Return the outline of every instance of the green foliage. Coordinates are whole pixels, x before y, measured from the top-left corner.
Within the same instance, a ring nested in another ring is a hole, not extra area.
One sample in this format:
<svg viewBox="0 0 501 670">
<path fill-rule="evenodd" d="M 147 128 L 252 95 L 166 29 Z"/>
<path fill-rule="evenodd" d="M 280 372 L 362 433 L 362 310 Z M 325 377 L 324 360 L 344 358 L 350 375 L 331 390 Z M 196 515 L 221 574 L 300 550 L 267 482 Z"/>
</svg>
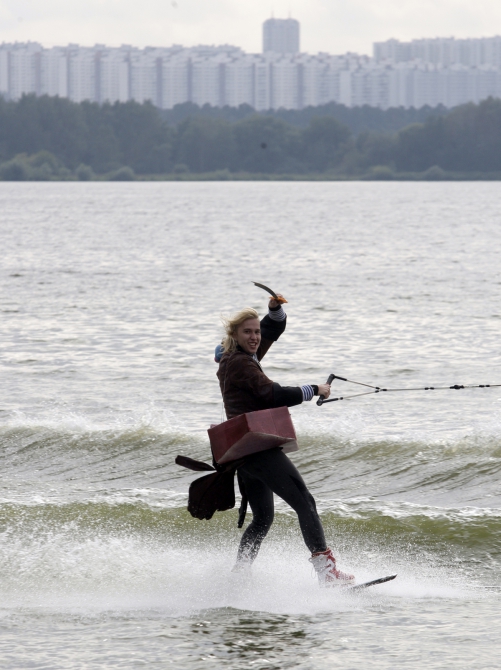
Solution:
<svg viewBox="0 0 501 670">
<path fill-rule="evenodd" d="M 113 117 L 108 104 L 101 107 L 97 103 L 83 102 L 80 106 L 83 112 L 86 128 L 86 143 L 84 151 L 80 154 L 79 159 L 72 163 L 70 167 L 75 167 L 80 161 L 89 166 L 98 174 L 102 174 L 118 168 L 122 165 L 120 144 L 113 129 Z"/>
<path fill-rule="evenodd" d="M 8 161 L 0 165 L 0 178 L 4 181 L 24 181 L 28 180 L 28 171 L 27 167 L 23 161 L 15 158 L 14 160 Z"/>
<path fill-rule="evenodd" d="M 228 168 L 232 165 L 235 148 L 232 127 L 226 122 L 216 119 L 194 117 L 181 122 L 177 129 L 174 144 L 175 165 L 186 165 L 191 172 L 206 172 Z"/>
<path fill-rule="evenodd" d="M 429 119 L 423 124 L 415 124 L 401 131 L 398 135 L 395 156 L 398 170 L 423 171 L 436 165 L 444 170 L 462 171 L 501 172 L 501 100 L 489 98 L 478 105 L 469 104 L 453 109 L 447 117 Z"/>
<path fill-rule="evenodd" d="M 183 121 L 196 116 L 206 118 L 219 119 L 230 123 L 234 123 L 255 114 L 255 110 L 249 105 L 243 104 L 236 108 L 226 106 L 222 108 L 216 107 L 206 104 L 201 107 L 191 102 L 185 102 L 174 106 L 172 110 L 159 110 L 160 117 L 164 120 L 171 126 L 177 126 Z"/>
<path fill-rule="evenodd" d="M 68 168 L 73 171 L 82 163 L 89 166 L 98 174 L 104 174 L 125 165 L 140 173 L 155 172 L 158 168 L 165 172 L 171 168 L 170 157 L 173 132 L 160 117 L 156 108 L 150 103 L 140 104 L 133 102 L 100 105 L 88 102 L 78 104 L 56 97 L 25 95 L 17 102 L 6 102 L 2 100 L 0 104 L 0 159 L 7 160 L 20 153 L 31 154 L 44 150 L 50 152 Z"/>
<path fill-rule="evenodd" d="M 71 173 L 62 163 L 61 161 L 48 151 L 44 150 L 30 156 L 23 154 L 19 154 L 9 161 L 7 161 L 0 165 L 0 179 L 7 181 L 48 181 L 56 179 L 66 179 Z"/>
<path fill-rule="evenodd" d="M 300 110 L 269 110 L 260 114 L 284 121 L 288 124 L 301 129 L 306 128 L 314 118 L 323 117 L 333 118 L 350 129 L 353 134 L 358 135 L 363 132 L 390 133 L 395 133 L 412 123 L 423 123 L 429 116 L 445 116 L 449 111 L 443 105 L 433 108 L 426 106 L 419 109 L 404 109 L 403 107 L 384 110 L 367 106 L 351 108 L 332 102 L 316 107 L 309 106 Z M 206 118 L 219 119 L 234 124 L 244 119 L 256 115 L 255 111 L 250 105 L 244 104 L 237 108 L 225 107 L 213 107 L 207 104 L 200 107 L 189 101 L 175 106 L 172 110 L 160 110 L 161 117 L 170 125 L 174 127 L 185 120 L 196 116 Z"/>
<path fill-rule="evenodd" d="M 78 167 L 75 171 L 76 178 L 80 181 L 89 181 L 94 180 L 95 176 L 94 172 L 91 167 L 82 163 Z"/>
<path fill-rule="evenodd" d="M 116 103 L 112 106 L 105 104 L 101 111 L 108 114 L 113 131 L 120 150 L 120 163 L 131 167 L 139 173 L 147 173 L 151 171 L 151 161 L 159 160 L 156 152 L 157 148 L 163 145 L 170 145 L 172 141 L 172 135 L 171 131 L 161 118 L 157 109 L 149 101 L 141 105 L 132 101 L 125 103 Z"/>
<path fill-rule="evenodd" d="M 88 139 L 88 133 L 82 107 L 74 104 L 65 99 L 43 96 L 38 98 L 33 95 L 25 95 L 16 103 L 8 102 L 3 111 L 0 126 L 0 140 L 8 155 L 23 153 L 32 154 L 42 151 L 47 151 L 58 157 L 68 168 L 77 163 L 79 157 L 85 149 Z"/>
<path fill-rule="evenodd" d="M 440 153 L 439 147 L 443 142 L 443 119 L 433 119 L 427 124 L 413 124 L 401 131 L 398 135 L 395 156 L 396 165 L 398 170 L 418 171 L 422 171 L 433 165 L 440 164 L 440 158 L 437 160 Z"/>
<path fill-rule="evenodd" d="M 118 169 L 110 174 L 109 179 L 112 181 L 133 181 L 135 178 L 135 173 L 130 167 L 126 166 Z"/>
<path fill-rule="evenodd" d="M 377 165 L 370 168 L 365 178 L 370 180 L 385 181 L 389 180 L 393 180 L 395 176 L 393 171 L 390 167 L 383 165 Z"/>
<path fill-rule="evenodd" d="M 323 172 L 334 169 L 340 164 L 348 146 L 351 134 L 348 128 L 332 117 L 318 117 L 312 119 L 309 125 L 302 134 L 303 156 L 310 170 Z"/>
<path fill-rule="evenodd" d="M 358 155 L 359 167 L 366 168 L 370 166 L 388 166 L 393 167 L 395 158 L 395 151 L 396 141 L 394 136 L 385 133 L 365 132 L 359 135 L 356 141 L 356 148 Z"/>
<path fill-rule="evenodd" d="M 265 116 L 254 115 L 234 125 L 234 133 L 237 153 L 236 158 L 235 170 L 261 173 L 296 172 L 300 171 L 300 135 L 299 131 L 280 120 Z"/>
<path fill-rule="evenodd" d="M 176 164 L 173 169 L 173 173 L 176 174 L 188 174 L 190 171 L 187 165 L 183 164 Z"/>
<path fill-rule="evenodd" d="M 162 113 L 150 103 L 129 102 L 100 105 L 88 102 L 78 104 L 56 97 L 26 95 L 16 102 L 0 99 L 0 180 L 40 180 L 71 179 L 85 181 L 95 179 L 132 180 L 143 175 L 170 175 L 180 180 L 203 174 L 207 178 L 228 179 L 238 174 L 241 178 L 292 178 L 296 175 L 352 176 L 373 179 L 419 178 L 429 180 L 457 178 L 468 173 L 477 178 L 484 174 L 494 179 L 501 171 L 501 100 L 489 99 L 478 105 L 463 105 L 445 114 L 444 108 L 415 110 L 377 110 L 366 107 L 350 109 L 334 104 L 297 111 L 280 110 L 259 115 L 247 104 L 235 109 L 202 107 L 187 103 Z"/>
<path fill-rule="evenodd" d="M 442 180 L 446 178 L 446 174 L 444 170 L 438 166 L 435 165 L 427 169 L 423 174 L 423 178 L 428 181 L 437 181 Z"/>
</svg>

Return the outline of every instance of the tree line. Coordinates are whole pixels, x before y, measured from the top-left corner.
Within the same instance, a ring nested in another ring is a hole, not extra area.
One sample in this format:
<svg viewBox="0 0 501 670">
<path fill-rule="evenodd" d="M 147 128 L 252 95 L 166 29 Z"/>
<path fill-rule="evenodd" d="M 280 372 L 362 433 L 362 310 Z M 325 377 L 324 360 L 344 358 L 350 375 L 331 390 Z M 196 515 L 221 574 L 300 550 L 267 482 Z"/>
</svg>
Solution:
<svg viewBox="0 0 501 670">
<path fill-rule="evenodd" d="M 418 109 L 412 108 L 406 109 L 402 107 L 384 110 L 366 105 L 351 108 L 339 103 L 331 102 L 317 107 L 308 106 L 300 110 L 291 110 L 285 109 L 269 110 L 260 114 L 283 120 L 290 125 L 300 128 L 306 128 L 313 118 L 326 116 L 334 118 L 338 121 L 347 126 L 354 135 L 369 131 L 380 133 L 394 133 L 413 123 L 421 123 L 431 116 L 442 116 L 448 114 L 448 109 L 441 104 L 434 108 L 427 106 Z M 255 110 L 249 105 L 243 104 L 235 108 L 227 106 L 223 107 L 213 107 L 207 104 L 202 107 L 190 102 L 176 105 L 173 109 L 160 111 L 162 118 L 172 126 L 176 126 L 181 122 L 193 116 L 221 119 L 234 123 L 256 114 Z"/>
<path fill-rule="evenodd" d="M 182 105 L 163 113 L 148 102 L 142 104 L 131 102 L 100 105 L 88 102 L 76 103 L 57 97 L 26 95 L 18 101 L 0 100 L 0 179 L 91 179 L 95 178 L 130 179 L 138 176 L 203 174 L 221 171 L 254 175 L 324 175 L 389 179 L 407 173 L 427 173 L 430 178 L 439 178 L 448 173 L 501 173 L 501 100 L 489 99 L 479 104 L 462 105 L 446 113 L 442 110 L 373 110 L 369 108 L 345 109 L 359 124 L 359 133 L 335 116 L 341 106 L 314 108 L 293 112 L 281 110 L 275 113 L 258 114 L 246 105 L 234 110 Z M 377 119 L 386 129 L 377 131 L 361 123 L 364 113 L 368 119 Z M 395 130 L 405 117 L 413 122 Z"/>
</svg>

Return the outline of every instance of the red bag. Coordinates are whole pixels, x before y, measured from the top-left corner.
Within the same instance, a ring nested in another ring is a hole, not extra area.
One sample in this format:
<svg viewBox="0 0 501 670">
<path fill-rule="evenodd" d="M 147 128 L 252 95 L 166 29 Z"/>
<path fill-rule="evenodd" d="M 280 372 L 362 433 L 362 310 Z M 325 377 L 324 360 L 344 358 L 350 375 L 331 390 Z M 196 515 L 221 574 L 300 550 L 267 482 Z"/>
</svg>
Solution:
<svg viewBox="0 0 501 670">
<path fill-rule="evenodd" d="M 227 463 L 251 454 L 269 449 L 274 447 L 283 446 L 283 451 L 287 453 L 298 450 L 297 440 L 291 417 L 287 407 L 281 407 L 242 414 L 218 425 L 212 426 L 208 431 L 212 451 L 215 461 L 219 464 Z"/>
</svg>

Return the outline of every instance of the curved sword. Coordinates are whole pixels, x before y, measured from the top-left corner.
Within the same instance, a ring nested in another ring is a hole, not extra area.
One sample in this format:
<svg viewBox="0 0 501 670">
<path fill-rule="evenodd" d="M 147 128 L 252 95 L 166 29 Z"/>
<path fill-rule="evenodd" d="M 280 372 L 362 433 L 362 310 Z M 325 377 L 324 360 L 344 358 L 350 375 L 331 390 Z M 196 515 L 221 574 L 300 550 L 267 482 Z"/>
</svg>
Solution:
<svg viewBox="0 0 501 670">
<path fill-rule="evenodd" d="M 271 289 L 263 284 L 257 282 L 253 282 L 254 285 L 268 292 L 279 304 L 283 304 L 288 302 L 283 296 L 279 296 Z"/>
</svg>

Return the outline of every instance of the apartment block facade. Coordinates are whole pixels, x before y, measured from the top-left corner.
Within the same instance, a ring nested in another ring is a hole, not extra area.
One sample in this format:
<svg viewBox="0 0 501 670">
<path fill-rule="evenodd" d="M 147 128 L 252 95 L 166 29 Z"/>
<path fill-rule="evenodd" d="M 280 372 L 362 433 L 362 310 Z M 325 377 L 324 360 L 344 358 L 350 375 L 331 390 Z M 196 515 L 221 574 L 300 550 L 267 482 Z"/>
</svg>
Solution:
<svg viewBox="0 0 501 670">
<path fill-rule="evenodd" d="M 141 49 L 127 45 L 115 48 L 98 45 L 87 47 L 71 44 L 65 47 L 44 48 L 38 43 L 0 44 L 0 92 L 6 99 L 17 100 L 24 94 L 60 96 L 78 102 L 86 100 L 101 104 L 134 100 L 138 102 L 150 101 L 161 109 L 171 109 L 177 104 L 189 101 L 201 106 L 207 104 L 218 107 L 247 104 L 259 111 L 271 109 L 298 109 L 335 102 L 351 107 L 367 105 L 381 108 L 434 106 L 441 104 L 449 108 L 468 102 L 478 102 L 490 96 L 501 98 L 501 37 L 481 40 L 417 40 L 408 44 L 392 40 L 374 45 L 374 56 L 288 53 L 267 50 L 260 54 L 250 54 L 230 45 L 186 48 L 179 46 L 164 48 L 149 47 Z"/>
<path fill-rule="evenodd" d="M 446 38 L 416 39 L 409 42 L 401 42 L 395 39 L 391 39 L 384 42 L 373 43 L 373 56 L 376 61 L 390 61 L 394 63 L 408 62 L 417 60 L 434 65 L 445 67 L 458 64 L 470 67 L 478 67 L 484 65 L 501 68 L 501 36 L 494 37 L 462 39 Z"/>
</svg>

